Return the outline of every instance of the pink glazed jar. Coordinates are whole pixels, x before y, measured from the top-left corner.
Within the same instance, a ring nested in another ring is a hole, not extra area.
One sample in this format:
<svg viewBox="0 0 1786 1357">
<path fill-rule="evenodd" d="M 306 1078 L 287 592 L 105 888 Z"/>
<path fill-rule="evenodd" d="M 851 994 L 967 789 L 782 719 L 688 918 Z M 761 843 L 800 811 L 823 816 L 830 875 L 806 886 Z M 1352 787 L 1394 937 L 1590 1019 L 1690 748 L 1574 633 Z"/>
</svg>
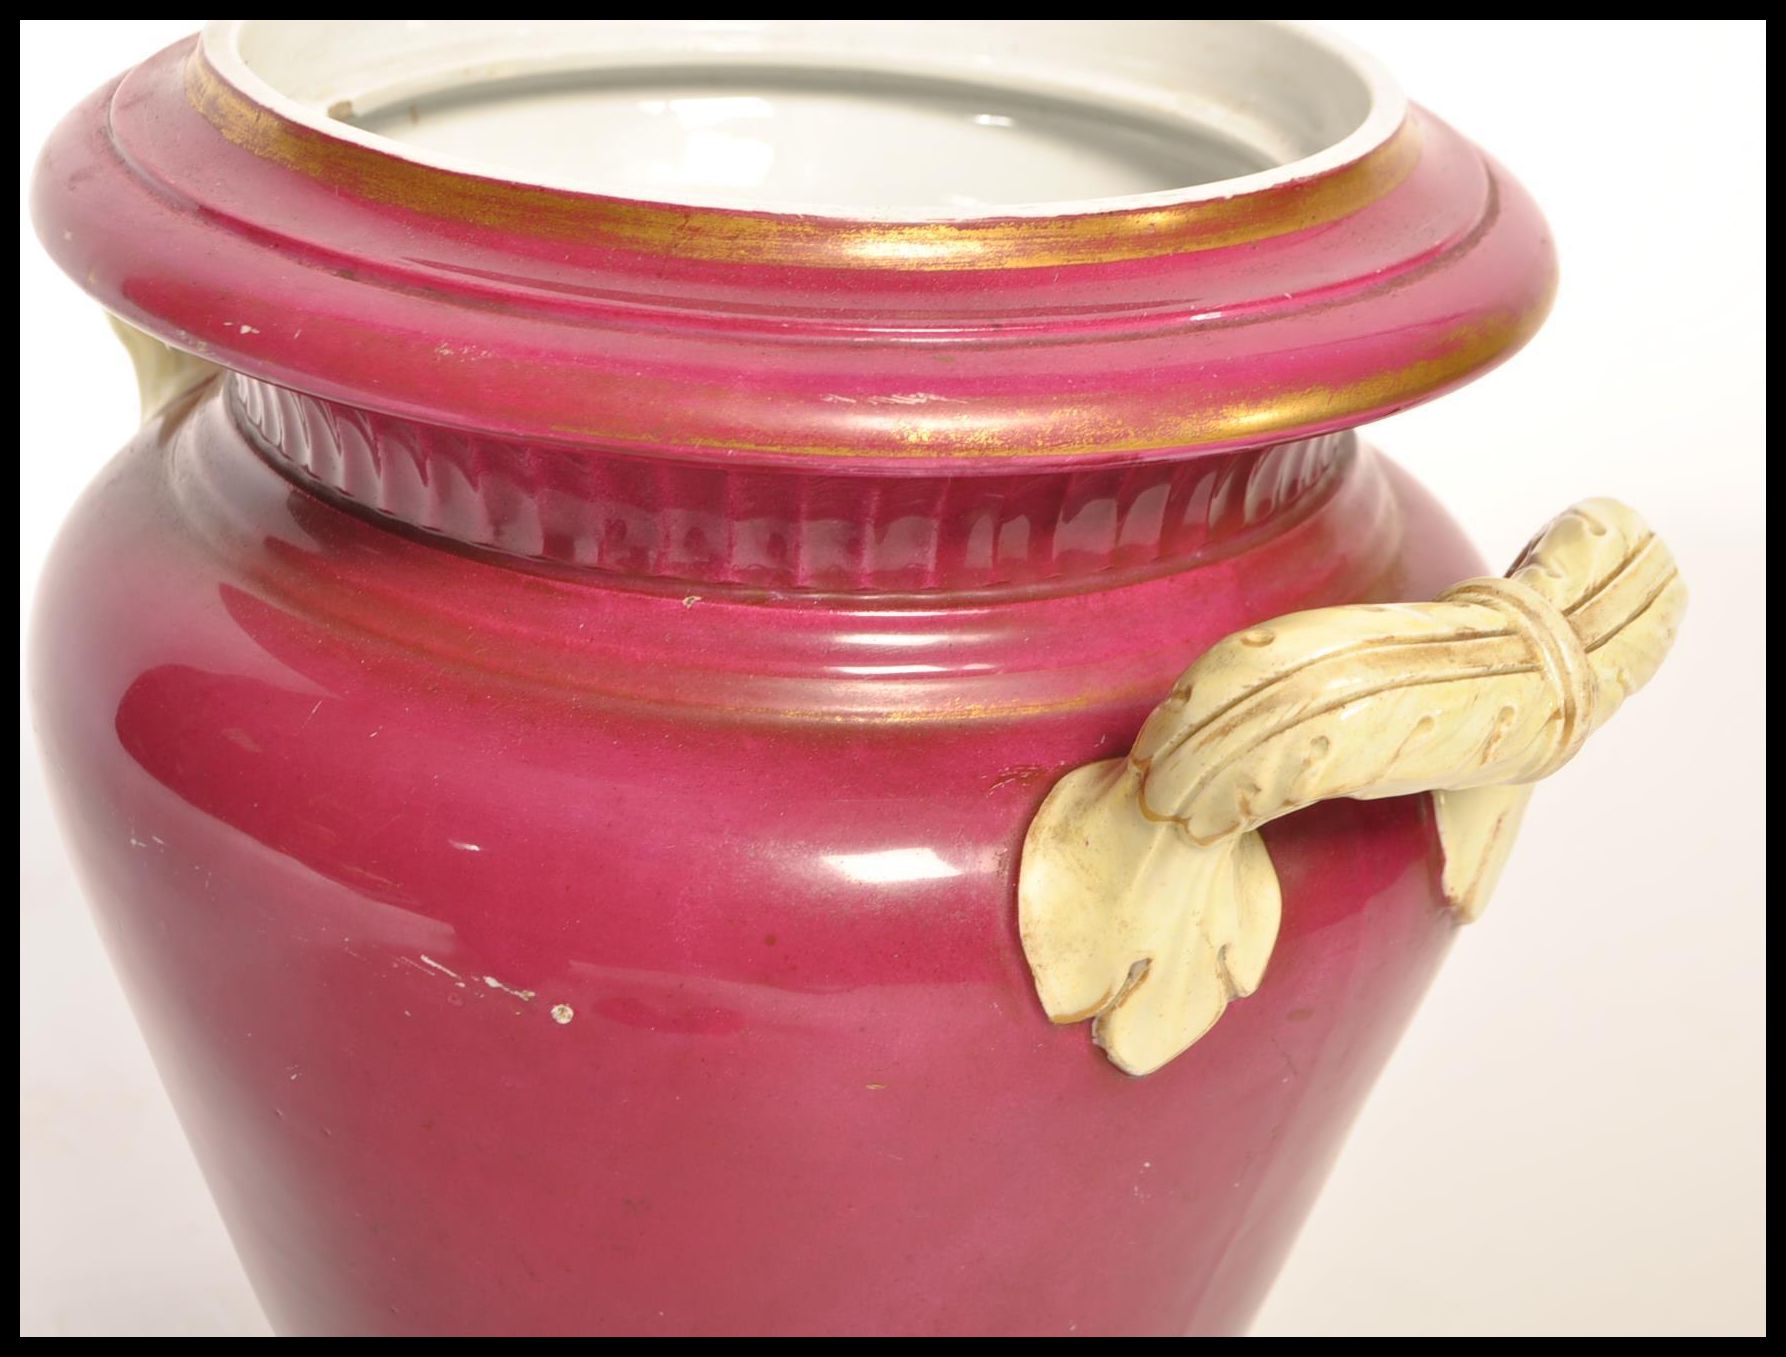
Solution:
<svg viewBox="0 0 1786 1357">
<path fill-rule="evenodd" d="M 1545 223 L 1511 178 L 1352 51 L 1300 28 L 1241 21 L 230 21 L 150 58 L 74 110 L 43 153 L 33 205 L 45 246 L 124 326 L 145 383 L 146 426 L 89 491 L 63 531 L 38 602 L 32 673 L 43 752 L 93 908 L 234 1241 L 276 1326 L 292 1334 L 1220 1334 L 1245 1329 L 1400 1029 L 1505 852 L 1526 793 L 1655 668 L 1682 607 L 1669 556 L 1628 509 L 1597 500 L 1560 517 L 1499 581 L 1416 484 L 1358 440 L 1354 427 L 1455 387 L 1513 353 L 1542 321 L 1554 281 Z"/>
</svg>

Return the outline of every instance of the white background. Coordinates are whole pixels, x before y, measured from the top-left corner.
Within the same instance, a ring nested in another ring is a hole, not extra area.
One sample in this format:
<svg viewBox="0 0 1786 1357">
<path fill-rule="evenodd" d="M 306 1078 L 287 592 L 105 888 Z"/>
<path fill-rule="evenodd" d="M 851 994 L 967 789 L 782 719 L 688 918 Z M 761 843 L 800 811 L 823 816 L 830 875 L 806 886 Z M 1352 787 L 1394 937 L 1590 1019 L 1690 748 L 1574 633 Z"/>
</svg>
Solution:
<svg viewBox="0 0 1786 1357">
<path fill-rule="evenodd" d="M 1466 933 L 1373 1097 L 1258 1326 L 1260 1334 L 1761 1334 L 1764 1330 L 1764 400 L 1765 28 L 1761 22 L 1336 21 L 1331 26 L 1377 54 L 1410 92 L 1509 164 L 1547 210 L 1565 275 L 1552 322 L 1514 363 L 1458 394 L 1380 425 L 1373 438 L 1422 477 L 1495 559 L 1510 557 L 1545 517 L 1581 496 L 1610 493 L 1639 507 L 1674 547 L 1694 595 L 1680 645 L 1654 684 L 1542 792 L 1488 917 Z M 21 711 L 21 1331 L 31 1334 L 258 1334 L 266 1331 L 71 882 Z M 40 254 L 21 215 L 21 610 L 57 522 L 136 420 L 132 378 L 98 313 Z M 21 21 L 21 182 L 54 121 L 92 87 L 199 25 L 197 21 Z"/>
</svg>

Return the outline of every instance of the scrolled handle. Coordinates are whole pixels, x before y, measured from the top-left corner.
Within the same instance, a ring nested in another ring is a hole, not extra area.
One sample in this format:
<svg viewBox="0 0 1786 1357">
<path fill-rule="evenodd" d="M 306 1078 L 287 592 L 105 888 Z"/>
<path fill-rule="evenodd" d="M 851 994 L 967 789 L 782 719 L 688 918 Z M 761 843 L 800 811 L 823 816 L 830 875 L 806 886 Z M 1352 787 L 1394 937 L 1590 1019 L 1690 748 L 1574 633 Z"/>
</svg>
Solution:
<svg viewBox="0 0 1786 1357">
<path fill-rule="evenodd" d="M 137 379 L 142 420 L 146 423 L 177 397 L 220 370 L 216 364 L 168 345 L 114 316 L 108 316 L 112 329 L 126 349 Z"/>
<path fill-rule="evenodd" d="M 1093 1019 L 1093 1037 L 1119 1067 L 1140 1075 L 1158 1068 L 1204 1035 L 1231 999 L 1252 993 L 1262 978 L 1276 937 L 1280 906 L 1276 875 L 1256 830 L 1264 823 L 1321 800 L 1439 793 L 1447 892 L 1463 917 L 1475 917 L 1524 805 L 1525 786 L 1554 772 L 1656 671 L 1671 642 L 1686 599 L 1672 556 L 1635 513 L 1611 500 L 1591 500 L 1557 517 L 1525 550 L 1505 579 L 1466 580 L 1432 603 L 1338 607 L 1295 614 L 1228 636 L 1194 663 L 1146 722 L 1128 757 L 1078 768 L 1057 783 L 1029 828 L 1019 876 L 1020 929 L 1039 997 L 1056 1023 Z"/>
</svg>

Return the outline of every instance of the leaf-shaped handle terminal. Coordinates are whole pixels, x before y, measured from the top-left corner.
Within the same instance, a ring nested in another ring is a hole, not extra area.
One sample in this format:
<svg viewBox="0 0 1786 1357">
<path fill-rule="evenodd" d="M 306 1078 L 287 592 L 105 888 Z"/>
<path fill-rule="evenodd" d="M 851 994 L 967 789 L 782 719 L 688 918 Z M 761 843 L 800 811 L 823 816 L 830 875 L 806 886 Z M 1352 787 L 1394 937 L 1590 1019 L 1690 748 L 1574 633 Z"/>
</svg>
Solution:
<svg viewBox="0 0 1786 1357">
<path fill-rule="evenodd" d="M 1593 499 L 1557 517 L 1523 553 L 1506 579 L 1467 580 L 1432 603 L 1336 607 L 1290 615 L 1227 637 L 1198 659 L 1146 722 L 1128 757 L 1079 767 L 1056 784 L 1028 830 L 1019 877 L 1020 934 L 1043 1007 L 1057 1024 L 1092 1019 L 1094 1039 L 1119 1068 L 1149 1074 L 1199 1040 L 1233 999 L 1252 993 L 1264 975 L 1278 929 L 1281 895 L 1258 826 L 1322 799 L 1438 792 L 1448 895 L 1462 918 L 1475 917 L 1518 820 L 1528 785 L 1556 770 L 1656 671 L 1671 642 L 1686 598 L 1671 555 L 1632 511 L 1612 501 Z"/>
</svg>

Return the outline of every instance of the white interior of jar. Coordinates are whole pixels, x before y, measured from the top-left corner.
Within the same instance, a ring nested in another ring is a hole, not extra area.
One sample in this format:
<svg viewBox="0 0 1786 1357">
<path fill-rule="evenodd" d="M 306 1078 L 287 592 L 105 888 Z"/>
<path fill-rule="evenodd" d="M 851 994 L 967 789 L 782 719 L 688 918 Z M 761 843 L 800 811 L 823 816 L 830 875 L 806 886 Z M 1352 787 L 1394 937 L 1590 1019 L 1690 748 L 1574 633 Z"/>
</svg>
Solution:
<svg viewBox="0 0 1786 1357">
<path fill-rule="evenodd" d="M 1083 212 L 1166 205 L 1249 192 L 1345 164 L 1383 142 L 1402 121 L 1406 101 L 1372 63 L 1321 33 L 1270 21 L 685 21 L 681 20 L 439 21 L 259 21 L 214 22 L 204 33 L 206 57 L 227 81 L 287 118 L 423 164 L 537 185 L 670 203 L 843 217 L 922 220 Z"/>
</svg>

